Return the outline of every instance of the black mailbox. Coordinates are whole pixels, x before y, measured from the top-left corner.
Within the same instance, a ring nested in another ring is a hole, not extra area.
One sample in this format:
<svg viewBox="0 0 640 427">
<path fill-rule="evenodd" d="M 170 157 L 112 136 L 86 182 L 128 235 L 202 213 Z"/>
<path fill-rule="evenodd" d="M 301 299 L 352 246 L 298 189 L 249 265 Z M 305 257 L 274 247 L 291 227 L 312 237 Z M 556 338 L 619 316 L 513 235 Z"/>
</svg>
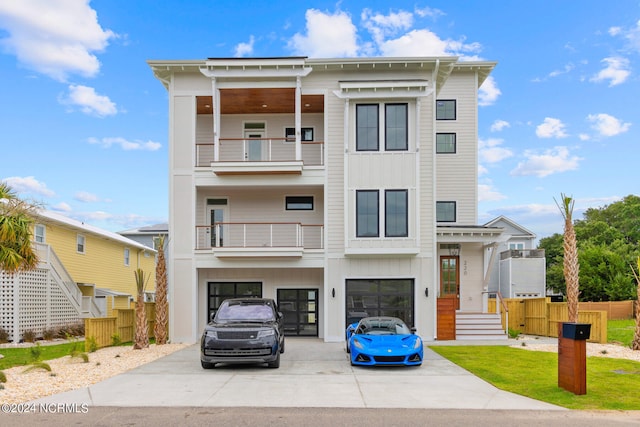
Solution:
<svg viewBox="0 0 640 427">
<path fill-rule="evenodd" d="M 575 323 L 563 323 L 563 327 L 562 332 L 563 337 L 576 340 L 588 340 L 590 337 L 590 332 L 591 324 Z"/>
</svg>

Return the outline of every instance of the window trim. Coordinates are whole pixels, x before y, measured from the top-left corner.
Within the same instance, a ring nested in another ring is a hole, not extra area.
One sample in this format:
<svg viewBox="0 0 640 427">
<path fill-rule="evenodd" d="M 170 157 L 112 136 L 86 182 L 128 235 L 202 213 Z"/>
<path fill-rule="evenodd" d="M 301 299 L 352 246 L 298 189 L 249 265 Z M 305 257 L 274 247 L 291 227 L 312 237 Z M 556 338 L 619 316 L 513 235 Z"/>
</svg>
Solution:
<svg viewBox="0 0 640 427">
<path fill-rule="evenodd" d="M 437 133 L 436 134 L 436 154 L 456 154 L 457 152 L 457 134 L 454 132 L 439 132 Z M 443 151 L 439 150 L 438 136 L 440 135 L 452 135 L 453 137 L 453 151 Z"/>
<path fill-rule="evenodd" d="M 355 126 L 356 130 L 355 138 L 356 152 L 375 152 L 380 151 L 380 103 L 358 103 L 354 105 L 356 110 L 355 117 Z M 360 148 L 359 139 L 358 110 L 361 107 L 375 107 L 376 111 L 376 135 L 375 148 Z"/>
<path fill-rule="evenodd" d="M 409 118 L 408 120 L 409 112 L 409 108 L 408 103 L 384 103 L 384 109 L 385 115 L 384 119 L 385 123 L 384 125 L 385 137 L 385 151 L 408 151 L 409 142 Z M 405 106 L 404 128 L 405 132 L 404 145 L 402 148 L 389 148 L 389 136 L 388 138 L 389 129 L 388 116 L 389 118 L 387 106 Z"/>
<path fill-rule="evenodd" d="M 42 224 L 35 224 L 34 227 L 34 241 L 37 243 L 45 243 L 46 241 L 46 227 Z M 41 232 L 40 234 L 38 231 L 39 229 Z"/>
<path fill-rule="evenodd" d="M 285 211 L 313 211 L 315 207 L 314 204 L 314 196 L 294 195 L 296 196 L 285 196 Z M 309 204 L 311 207 L 294 207 L 290 205 L 302 205 L 304 204 Z M 310 203 L 303 201 L 305 199 L 310 200 Z"/>
<path fill-rule="evenodd" d="M 455 99 L 437 99 L 436 102 L 436 120 L 457 120 L 457 100 Z M 439 118 L 438 112 L 439 112 L 438 106 L 438 102 L 453 102 L 453 117 L 449 117 Z"/>
<path fill-rule="evenodd" d="M 357 238 L 380 238 L 380 194 L 379 190 L 356 190 L 355 210 L 356 222 L 356 226 L 355 233 Z M 359 199 L 358 195 L 365 193 L 375 193 L 376 197 L 376 206 L 375 210 L 376 220 L 376 230 L 375 235 L 371 235 L 361 234 L 359 230 L 360 229 L 359 214 Z"/>
<path fill-rule="evenodd" d="M 408 193 L 408 189 L 386 189 L 385 192 L 385 237 L 388 237 L 392 238 L 397 237 L 408 237 L 409 233 L 409 227 L 408 223 L 409 219 L 409 208 L 408 204 L 409 202 Z M 389 231 L 389 205 L 387 196 L 392 193 L 400 193 L 404 194 L 404 232 L 401 234 L 391 234 Z"/>
<path fill-rule="evenodd" d="M 128 248 L 124 248 L 124 265 L 128 267 L 129 265 L 130 267 L 130 249 Z"/>
<path fill-rule="evenodd" d="M 77 234 L 76 237 L 76 252 L 81 254 L 85 254 L 86 252 L 86 237 L 82 234 Z"/>
<path fill-rule="evenodd" d="M 437 201 L 436 204 L 436 222 L 439 223 L 453 223 L 457 222 L 457 202 L 455 201 Z M 443 205 L 445 204 L 452 204 L 453 206 L 453 219 L 451 220 L 439 220 L 437 216 L 438 216 L 438 205 Z"/>
</svg>

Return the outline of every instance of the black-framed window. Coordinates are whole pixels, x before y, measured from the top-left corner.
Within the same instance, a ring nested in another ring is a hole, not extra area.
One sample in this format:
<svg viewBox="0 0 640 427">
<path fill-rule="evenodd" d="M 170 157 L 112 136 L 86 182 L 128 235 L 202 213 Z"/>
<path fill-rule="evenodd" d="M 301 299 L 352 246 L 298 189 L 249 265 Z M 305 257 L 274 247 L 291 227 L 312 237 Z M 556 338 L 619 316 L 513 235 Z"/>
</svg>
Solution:
<svg viewBox="0 0 640 427">
<path fill-rule="evenodd" d="M 356 107 L 356 151 L 379 151 L 379 104 L 358 104 Z"/>
<path fill-rule="evenodd" d="M 385 237 L 408 237 L 408 190 L 385 190 Z"/>
<path fill-rule="evenodd" d="M 351 320 L 356 321 L 361 317 L 378 316 L 388 316 L 397 317 L 405 321 L 410 327 L 414 325 L 414 279 L 346 279 L 346 315 L 347 323 Z"/>
<path fill-rule="evenodd" d="M 376 190 L 356 190 L 356 237 L 379 237 L 379 192 Z"/>
<path fill-rule="evenodd" d="M 436 153 L 441 154 L 451 154 L 456 153 L 456 133 L 436 133 Z"/>
<path fill-rule="evenodd" d="M 285 204 L 286 210 L 314 210 L 314 200 L 313 196 L 285 196 Z"/>
<path fill-rule="evenodd" d="M 385 150 L 390 151 L 404 151 L 408 150 L 408 106 L 405 102 L 401 104 L 385 104 Z"/>
<path fill-rule="evenodd" d="M 301 127 L 301 141 L 314 141 L 314 129 L 311 127 Z M 285 130 L 285 138 L 288 140 L 295 141 L 295 128 L 291 127 L 287 127 Z"/>
<path fill-rule="evenodd" d="M 436 222 L 456 222 L 456 201 L 437 201 L 436 204 Z"/>
<path fill-rule="evenodd" d="M 436 120 L 456 120 L 456 100 L 447 99 L 449 100 L 436 100 Z"/>
</svg>

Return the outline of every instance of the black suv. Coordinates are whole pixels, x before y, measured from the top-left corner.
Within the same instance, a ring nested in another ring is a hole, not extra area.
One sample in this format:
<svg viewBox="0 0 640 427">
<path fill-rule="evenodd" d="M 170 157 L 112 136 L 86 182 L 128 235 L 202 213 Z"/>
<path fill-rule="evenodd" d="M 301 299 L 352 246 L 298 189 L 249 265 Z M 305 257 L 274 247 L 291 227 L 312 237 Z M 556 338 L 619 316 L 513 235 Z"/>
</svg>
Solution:
<svg viewBox="0 0 640 427">
<path fill-rule="evenodd" d="M 210 323 L 206 326 L 201 339 L 201 366 L 206 369 L 214 368 L 217 363 L 266 363 L 271 368 L 278 368 L 280 363 L 280 354 L 284 352 L 283 314 L 279 312 L 275 300 L 263 298 L 236 298 L 226 300 L 222 303 Z"/>
</svg>

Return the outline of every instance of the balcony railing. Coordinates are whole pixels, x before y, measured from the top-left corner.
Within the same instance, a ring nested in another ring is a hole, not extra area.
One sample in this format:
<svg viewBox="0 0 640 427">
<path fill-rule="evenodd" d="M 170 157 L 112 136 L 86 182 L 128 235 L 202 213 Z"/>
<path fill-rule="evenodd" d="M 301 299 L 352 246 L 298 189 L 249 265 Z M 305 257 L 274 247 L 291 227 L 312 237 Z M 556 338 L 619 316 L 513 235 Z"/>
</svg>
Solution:
<svg viewBox="0 0 640 427">
<path fill-rule="evenodd" d="M 511 258 L 545 258 L 545 249 L 510 249 L 500 253 L 500 259 L 503 260 Z"/>
<path fill-rule="evenodd" d="M 215 160 L 215 147 L 213 143 L 196 143 L 196 167 L 208 167 L 214 162 L 284 162 L 296 160 L 296 150 L 295 141 L 285 138 L 248 138 L 244 139 L 222 138 L 218 141 L 220 145 L 218 154 L 219 158 Z M 300 143 L 303 164 L 307 166 L 322 166 L 324 162 L 324 141 L 305 141 Z"/>
<path fill-rule="evenodd" d="M 323 249 L 324 245 L 323 238 L 323 225 L 292 223 L 261 223 L 255 222 L 237 223 L 225 222 L 210 226 L 196 226 L 196 249 L 227 248 L 286 248 Z"/>
</svg>

